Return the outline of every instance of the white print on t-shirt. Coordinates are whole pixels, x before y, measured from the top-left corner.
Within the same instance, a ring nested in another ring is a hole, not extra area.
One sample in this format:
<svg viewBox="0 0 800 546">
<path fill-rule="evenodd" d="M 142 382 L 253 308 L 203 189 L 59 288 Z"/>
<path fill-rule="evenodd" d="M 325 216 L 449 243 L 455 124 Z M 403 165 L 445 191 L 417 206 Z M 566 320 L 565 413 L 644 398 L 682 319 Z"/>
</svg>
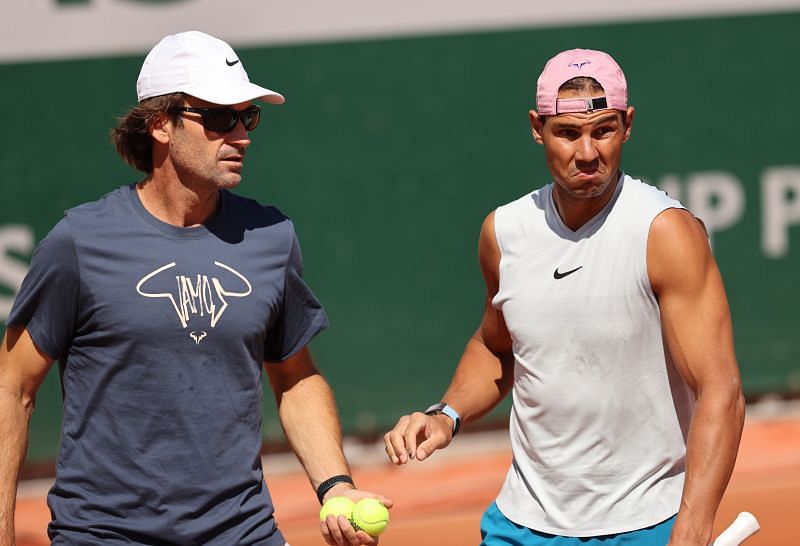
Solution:
<svg viewBox="0 0 800 546">
<path fill-rule="evenodd" d="M 169 299 L 180 320 L 182 327 L 186 329 L 191 316 L 211 316 L 210 327 L 214 328 L 229 305 L 224 297 L 234 297 L 239 298 L 248 296 L 252 291 L 252 287 L 248 279 L 231 267 L 215 260 L 214 264 L 232 273 L 244 282 L 247 291 L 241 292 L 230 291 L 223 288 L 218 278 L 198 273 L 195 278 L 182 275 L 176 276 L 177 290 L 175 294 L 167 292 L 159 293 L 152 293 L 144 291 L 142 287 L 148 281 L 164 271 L 175 266 L 175 261 L 163 266 L 144 276 L 136 285 L 137 292 L 144 297 Z M 189 335 L 198 345 L 206 336 L 206 331 L 197 332 L 193 330 Z"/>
<path fill-rule="evenodd" d="M 207 333 L 206 331 L 202 331 L 199 335 L 195 331 L 191 331 L 189 335 L 194 340 L 196 344 L 198 344 L 206 337 Z"/>
</svg>

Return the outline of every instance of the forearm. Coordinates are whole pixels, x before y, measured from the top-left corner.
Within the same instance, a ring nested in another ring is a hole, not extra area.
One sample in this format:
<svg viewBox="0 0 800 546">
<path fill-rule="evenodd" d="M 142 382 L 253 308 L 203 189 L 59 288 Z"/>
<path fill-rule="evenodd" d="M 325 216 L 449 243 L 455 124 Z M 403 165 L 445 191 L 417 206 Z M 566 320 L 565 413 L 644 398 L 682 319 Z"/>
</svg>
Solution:
<svg viewBox="0 0 800 546">
<path fill-rule="evenodd" d="M 26 401 L 16 394 L 0 389 L 0 413 L 3 417 L 0 421 L 0 464 L 0 546 L 10 546 L 14 544 L 14 513 L 19 472 L 23 462 L 27 448 L 28 426 L 33 406 L 32 401 Z"/>
<path fill-rule="evenodd" d="M 711 540 L 714 518 L 734 467 L 744 421 L 745 404 L 739 383 L 704 388 L 699 394 L 688 437 L 686 475 L 680 510 L 673 532 L 673 542 L 706 545 Z"/>
<path fill-rule="evenodd" d="M 458 411 L 463 423 L 476 420 L 490 411 L 505 398 L 513 384 L 513 356 L 512 352 L 492 352 L 482 338 L 479 331 L 468 342 L 450 385 L 442 399 Z"/>
<path fill-rule="evenodd" d="M 279 403 L 279 417 L 288 441 L 304 468 L 314 489 L 323 481 L 331 476 L 351 473 L 343 452 L 341 427 L 333 393 L 325 379 L 320 374 L 313 374 L 296 383 L 290 390 L 284 392 Z"/>
</svg>

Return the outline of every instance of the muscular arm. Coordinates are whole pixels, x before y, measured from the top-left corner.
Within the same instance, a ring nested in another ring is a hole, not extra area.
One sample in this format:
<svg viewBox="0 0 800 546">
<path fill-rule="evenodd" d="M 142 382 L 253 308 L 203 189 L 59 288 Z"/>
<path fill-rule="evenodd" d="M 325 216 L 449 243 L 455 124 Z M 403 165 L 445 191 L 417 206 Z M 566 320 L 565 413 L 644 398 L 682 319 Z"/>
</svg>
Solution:
<svg viewBox="0 0 800 546">
<path fill-rule="evenodd" d="M 478 419 L 497 405 L 510 391 L 513 381 L 513 358 L 510 336 L 501 313 L 492 307 L 491 302 L 499 288 L 499 274 L 500 252 L 495 235 L 493 212 L 483 222 L 479 243 L 479 259 L 486 287 L 483 316 L 479 327 L 468 342 L 443 399 L 458 412 L 464 422 Z M 436 450 L 446 447 L 452 439 L 452 423 L 449 417 L 442 415 L 430 416 L 418 412 L 401 417 L 396 426 L 384 436 L 387 454 L 394 464 L 404 464 L 411 458 L 423 460 Z"/>
<path fill-rule="evenodd" d="M 8 327 L 0 351 L 0 433 L 0 546 L 9 546 L 14 544 L 14 512 L 19 471 L 24 459 L 27 447 L 29 421 L 34 407 L 35 395 L 53 361 L 37 349 L 24 327 Z"/>
<path fill-rule="evenodd" d="M 711 253 L 705 233 L 699 222 L 686 211 L 671 209 L 660 214 L 651 226 L 648 242 L 647 262 L 651 283 L 659 302 L 664 336 L 672 358 L 679 372 L 696 396 L 696 405 L 688 436 L 686 477 L 680 508 L 670 542 L 671 546 L 687 544 L 705 546 L 710 542 L 715 515 L 734 466 L 744 420 L 744 402 L 734 349 L 731 318 L 721 276 Z"/>
</svg>

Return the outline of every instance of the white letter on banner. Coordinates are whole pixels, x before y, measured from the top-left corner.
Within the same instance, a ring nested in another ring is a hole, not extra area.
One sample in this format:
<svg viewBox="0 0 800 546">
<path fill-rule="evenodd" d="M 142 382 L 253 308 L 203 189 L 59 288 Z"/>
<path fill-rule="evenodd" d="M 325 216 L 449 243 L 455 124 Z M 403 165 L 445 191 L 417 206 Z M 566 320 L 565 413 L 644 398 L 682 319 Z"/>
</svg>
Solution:
<svg viewBox="0 0 800 546">
<path fill-rule="evenodd" d="M 713 234 L 730 227 L 740 220 L 744 212 L 745 206 L 745 195 L 741 184 L 737 178 L 730 173 L 722 172 L 701 172 L 691 174 L 688 178 L 688 206 L 693 213 L 703 221 L 708 231 L 709 239 L 713 244 Z"/>
<path fill-rule="evenodd" d="M 34 235 L 32 229 L 25 225 L 13 225 L 0 226 L 0 284 L 11 289 L 16 295 L 28 270 L 27 265 L 17 259 L 7 255 L 8 250 L 13 250 L 20 253 L 27 254 L 34 248 Z M 15 296 L 0 295 L 0 321 L 5 322 L 9 315 Z"/>
<path fill-rule="evenodd" d="M 800 223 L 800 166 L 786 166 L 766 169 L 762 174 L 761 180 L 762 208 L 762 250 L 767 257 L 774 258 L 780 258 L 786 256 L 789 251 L 789 225 Z"/>
</svg>

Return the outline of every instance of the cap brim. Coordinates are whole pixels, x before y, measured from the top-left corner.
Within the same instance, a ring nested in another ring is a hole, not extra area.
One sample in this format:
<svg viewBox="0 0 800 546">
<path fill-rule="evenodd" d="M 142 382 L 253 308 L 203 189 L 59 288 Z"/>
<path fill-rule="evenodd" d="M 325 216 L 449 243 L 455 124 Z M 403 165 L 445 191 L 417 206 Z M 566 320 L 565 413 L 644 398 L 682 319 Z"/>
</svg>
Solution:
<svg viewBox="0 0 800 546">
<path fill-rule="evenodd" d="M 232 105 L 254 100 L 260 100 L 272 104 L 284 104 L 285 98 L 279 93 L 248 82 L 236 82 L 235 85 L 224 86 L 219 82 L 214 82 L 214 85 L 194 85 L 182 90 L 185 93 L 205 101 L 222 105 Z"/>
</svg>

